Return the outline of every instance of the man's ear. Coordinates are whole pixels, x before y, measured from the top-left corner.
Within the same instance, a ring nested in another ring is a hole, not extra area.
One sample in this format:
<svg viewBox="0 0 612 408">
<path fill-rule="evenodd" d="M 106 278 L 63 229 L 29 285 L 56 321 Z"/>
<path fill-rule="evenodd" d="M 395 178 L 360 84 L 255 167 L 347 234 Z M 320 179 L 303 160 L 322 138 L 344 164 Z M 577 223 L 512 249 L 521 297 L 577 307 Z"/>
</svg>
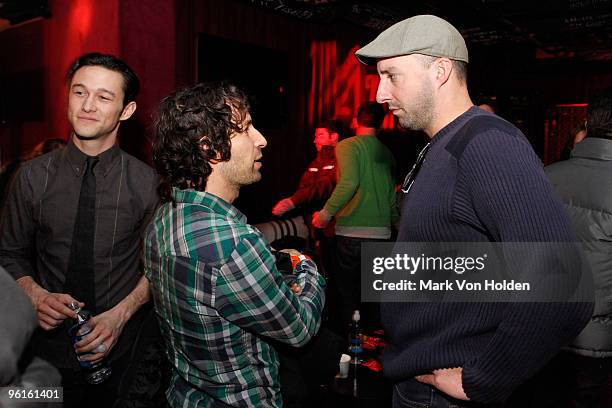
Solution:
<svg viewBox="0 0 612 408">
<path fill-rule="evenodd" d="M 121 115 L 119 119 L 122 121 L 129 119 L 133 114 L 136 111 L 137 105 L 135 101 L 130 101 L 123 109 Z"/>
<path fill-rule="evenodd" d="M 340 135 L 336 132 L 330 134 L 330 138 L 334 143 L 338 142 L 339 136 Z"/>
<path fill-rule="evenodd" d="M 434 79 L 435 83 L 439 86 L 444 85 L 448 80 L 453 70 L 453 64 L 451 60 L 447 58 L 438 58 L 433 62 L 434 68 Z"/>
</svg>

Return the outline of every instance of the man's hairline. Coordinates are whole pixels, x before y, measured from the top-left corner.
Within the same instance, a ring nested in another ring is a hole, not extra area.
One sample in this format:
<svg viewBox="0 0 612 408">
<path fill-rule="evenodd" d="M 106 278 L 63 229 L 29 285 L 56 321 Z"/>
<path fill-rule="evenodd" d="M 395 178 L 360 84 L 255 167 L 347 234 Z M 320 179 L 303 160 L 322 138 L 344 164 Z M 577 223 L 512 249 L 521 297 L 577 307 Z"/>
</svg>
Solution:
<svg viewBox="0 0 612 408">
<path fill-rule="evenodd" d="M 437 60 L 443 58 L 448 59 L 452 63 L 453 67 L 453 71 L 456 71 L 455 63 L 463 63 L 467 65 L 468 63 L 464 61 L 459 60 L 444 56 L 436 56 L 418 53 L 412 53 L 408 54 L 405 54 L 377 59 L 375 64 L 379 76 L 390 72 L 393 68 L 398 69 L 395 65 L 390 66 L 384 70 L 378 70 L 378 63 L 385 60 L 394 59 L 392 58 L 408 57 L 413 55 L 421 57 L 426 57 L 431 59 L 428 63 L 423 63 L 422 66 L 427 69 Z M 467 84 L 467 78 L 461 79 L 457 72 L 455 72 L 455 75 L 459 81 Z"/>
<path fill-rule="evenodd" d="M 122 109 L 123 109 L 132 102 L 136 103 L 135 98 L 127 102 L 127 81 L 121 71 L 114 70 L 99 64 L 89 64 L 87 65 L 83 65 L 76 69 L 71 75 L 67 77 L 68 81 L 68 89 L 71 90 L 73 86 L 73 82 L 74 78 L 78 71 L 84 68 L 91 67 L 97 67 L 105 69 L 108 71 L 116 73 L 120 75 L 122 83 L 121 89 L 123 93 L 122 102 Z"/>
</svg>

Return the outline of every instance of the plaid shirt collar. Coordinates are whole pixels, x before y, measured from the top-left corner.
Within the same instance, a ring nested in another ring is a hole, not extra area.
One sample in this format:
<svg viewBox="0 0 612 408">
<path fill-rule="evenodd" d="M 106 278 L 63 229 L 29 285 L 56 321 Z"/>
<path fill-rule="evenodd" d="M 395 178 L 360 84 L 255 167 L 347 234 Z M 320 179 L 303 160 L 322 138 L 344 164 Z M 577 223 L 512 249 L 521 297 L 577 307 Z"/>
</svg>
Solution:
<svg viewBox="0 0 612 408">
<path fill-rule="evenodd" d="M 221 214 L 239 223 L 243 224 L 247 224 L 247 217 L 235 207 L 221 198 L 211 193 L 198 191 L 193 189 L 188 189 L 182 190 L 175 187 L 174 186 L 172 194 L 175 202 L 201 205 L 210 208 L 214 213 Z"/>
</svg>

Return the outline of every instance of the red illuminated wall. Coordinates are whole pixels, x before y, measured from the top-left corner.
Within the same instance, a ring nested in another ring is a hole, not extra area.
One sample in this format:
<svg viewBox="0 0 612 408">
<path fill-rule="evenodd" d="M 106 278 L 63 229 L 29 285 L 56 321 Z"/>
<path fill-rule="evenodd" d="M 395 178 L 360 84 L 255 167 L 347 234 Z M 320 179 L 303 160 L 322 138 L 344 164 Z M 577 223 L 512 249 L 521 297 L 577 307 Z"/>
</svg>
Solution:
<svg viewBox="0 0 612 408">
<path fill-rule="evenodd" d="M 69 126 L 66 120 L 64 107 L 67 101 L 63 77 L 71 62 L 80 55 L 87 52 L 96 51 L 115 55 L 119 53 L 119 0 L 106 0 L 102 2 L 98 0 L 55 0 L 50 2 L 53 14 L 52 18 L 44 21 L 43 40 L 45 45 L 43 58 L 47 71 L 46 85 L 48 90 L 45 100 L 49 116 L 50 133 L 54 136 L 61 137 L 68 136 Z"/>
<path fill-rule="evenodd" d="M 43 75 L 43 87 L 31 98 L 43 98 L 42 120 L 16 123 L 9 119 L 2 127 L 0 146 L 3 161 L 17 156 L 21 153 L 28 150 L 40 141 L 50 137 L 67 137 L 69 129 L 65 116 L 66 97 L 64 75 L 70 64 L 77 56 L 85 52 L 94 51 L 117 54 L 119 50 L 119 0 L 50 0 L 49 4 L 53 14 L 52 18 L 34 21 L 0 32 L 0 58 L 1 74 L 6 75 L 23 71 L 37 71 Z"/>
<path fill-rule="evenodd" d="M 311 72 L 310 91 L 308 95 L 308 126 L 312 127 L 332 117 L 349 115 L 354 116 L 360 104 L 366 101 L 374 101 L 378 81 L 378 75 L 367 74 L 364 66 L 358 62 L 353 54 L 360 48 L 357 43 L 347 52 L 338 52 L 338 40 L 327 40 L 321 41 L 313 40 L 310 45 L 310 59 L 312 68 Z"/>
<path fill-rule="evenodd" d="M 24 72 L 33 73 L 42 79 L 40 87 L 27 98 L 41 98 L 41 112 L 34 115 L 36 120 L 18 120 L 11 118 L 0 125 L 0 158 L 3 163 L 20 155 L 44 139 L 51 137 L 68 138 L 69 126 L 65 117 L 66 93 L 64 75 L 71 62 L 81 54 L 94 51 L 113 54 L 125 60 L 135 69 L 141 80 L 142 86 L 136 118 L 124 127 L 122 147 L 146 160 L 149 144 L 145 137 L 151 121 L 151 115 L 159 100 L 175 87 L 175 47 L 174 0 L 152 0 L 147 2 L 148 7 L 144 7 L 141 0 L 48 0 L 52 17 L 37 20 L 0 32 L 0 76 L 9 78 Z"/>
<path fill-rule="evenodd" d="M 151 145 L 149 138 L 151 134 L 154 113 L 160 100 L 176 87 L 175 61 L 176 57 L 175 0 L 120 0 L 119 30 L 120 46 L 119 54 L 137 73 L 141 81 L 141 90 L 137 100 L 138 106 L 135 116 L 124 125 L 120 136 L 121 146 L 130 153 L 146 161 L 150 161 Z"/>
</svg>

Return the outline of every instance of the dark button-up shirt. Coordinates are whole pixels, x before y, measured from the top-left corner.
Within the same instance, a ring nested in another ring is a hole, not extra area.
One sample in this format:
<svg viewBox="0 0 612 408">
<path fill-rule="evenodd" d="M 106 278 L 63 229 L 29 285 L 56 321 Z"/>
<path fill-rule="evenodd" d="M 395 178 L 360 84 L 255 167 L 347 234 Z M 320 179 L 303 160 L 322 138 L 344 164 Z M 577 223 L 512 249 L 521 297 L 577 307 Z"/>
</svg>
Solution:
<svg viewBox="0 0 612 408">
<path fill-rule="evenodd" d="M 15 279 L 31 275 L 37 283 L 51 292 L 63 293 L 66 274 L 86 157 L 71 141 L 66 147 L 36 158 L 24 164 L 17 175 L 9 195 L 0 225 L 0 263 Z M 96 179 L 96 211 L 94 255 L 96 302 L 96 309 L 101 313 L 115 306 L 133 290 L 142 275 L 139 260 L 141 234 L 157 204 L 158 198 L 156 191 L 157 177 L 153 169 L 123 151 L 116 145 L 98 156 L 101 162 L 93 169 Z M 44 335 L 49 338 L 62 327 Z M 74 354 L 70 344 L 67 352 Z"/>
</svg>

